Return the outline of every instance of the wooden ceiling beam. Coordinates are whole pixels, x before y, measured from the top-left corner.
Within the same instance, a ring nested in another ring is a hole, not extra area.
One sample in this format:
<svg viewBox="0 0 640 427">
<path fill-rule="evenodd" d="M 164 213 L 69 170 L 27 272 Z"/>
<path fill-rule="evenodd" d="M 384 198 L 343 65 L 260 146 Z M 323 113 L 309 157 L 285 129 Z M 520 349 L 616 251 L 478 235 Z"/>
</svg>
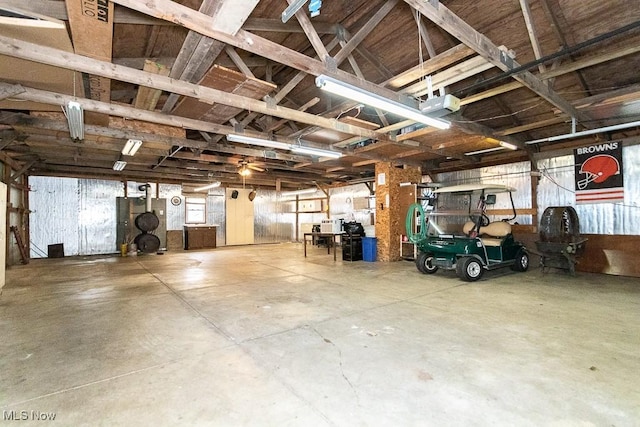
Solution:
<svg viewBox="0 0 640 427">
<path fill-rule="evenodd" d="M 1 100 L 12 97 L 24 91 L 24 90 L 21 86 L 17 85 L 8 85 L 6 86 L 0 87 L 0 100 Z"/>
<path fill-rule="evenodd" d="M 474 54 L 473 50 L 464 44 L 460 44 L 443 52 L 422 63 L 415 66 L 387 80 L 382 84 L 391 88 L 400 88 L 427 75 L 432 74 L 439 70 L 447 67 L 454 63 L 458 62 Z"/>
<path fill-rule="evenodd" d="M 149 110 L 155 110 L 162 91 L 157 89 L 152 88 L 145 86 L 139 86 L 136 96 L 133 103 L 134 107 L 137 108 Z M 145 60 L 143 71 L 164 76 L 168 76 L 170 71 L 165 65 L 151 60 Z"/>
<path fill-rule="evenodd" d="M 320 60 L 326 65 L 333 60 L 330 56 L 327 50 L 307 15 L 305 10 L 302 8 L 296 11 L 295 15 L 298 22 L 299 23 Z M 290 5 L 296 0 L 286 0 Z"/>
<path fill-rule="evenodd" d="M 271 101 L 278 105 L 305 77 L 309 74 L 302 71 L 298 71 L 294 77 L 288 80 L 286 84 L 279 89 L 278 92 L 271 97 Z M 251 112 L 244 117 L 240 123 L 240 125 L 243 129 L 251 123 L 259 115 L 255 112 Z M 328 44 L 327 48 L 329 51 L 338 44 L 338 40 L 339 39 L 335 38 Z"/>
<path fill-rule="evenodd" d="M 206 182 L 210 180 L 206 173 L 192 174 L 188 175 L 163 172 L 156 172 L 149 170 L 131 170 L 131 168 L 120 171 L 114 171 L 111 165 L 107 167 L 91 167 L 71 166 L 63 164 L 58 164 L 36 163 L 31 169 L 30 174 L 35 175 L 43 175 L 59 177 L 74 177 L 79 178 L 84 177 L 94 179 L 99 176 L 103 179 L 135 181 L 141 181 L 156 180 L 164 182 L 168 181 L 189 182 Z"/>
<path fill-rule="evenodd" d="M 497 67 L 506 72 L 518 67 L 518 63 L 507 55 L 507 53 L 496 46 L 492 41 L 472 27 L 439 2 L 433 3 L 420 0 L 404 0 L 408 4 L 446 31 L 470 47 L 487 60 Z M 577 110 L 568 102 L 551 89 L 533 74 L 527 71 L 523 71 L 512 76 L 535 93 L 570 116 L 584 122 L 590 120 L 589 116 Z"/>
<path fill-rule="evenodd" d="M 353 51 L 375 28 L 388 14 L 397 4 L 399 0 L 387 0 L 383 6 L 379 8 L 369 21 L 357 31 L 355 35 L 353 35 L 347 43 L 335 57 L 335 61 L 339 64 L 343 62 Z"/>
<path fill-rule="evenodd" d="M 67 0 L 65 3 L 69 20 L 69 26 L 72 38 L 73 49 L 76 54 L 109 62 L 112 61 L 114 4 L 110 2 L 92 2 Z M 105 76 L 91 75 L 88 80 L 88 98 L 105 102 L 111 102 L 111 80 Z M 104 125 L 108 125 L 108 116 L 101 116 L 91 115 L 85 118 L 89 122 Z M 78 93 L 82 93 L 82 83 L 80 77 L 76 83 L 74 75 L 74 94 L 78 85 Z"/>
<path fill-rule="evenodd" d="M 170 77 L 192 82 L 199 81 L 215 61 L 224 48 L 224 43 L 204 36 L 194 31 L 189 31 L 181 49 L 174 63 Z M 257 4 L 257 0 L 239 2 L 232 0 L 203 0 L 199 8 L 199 12 L 210 17 L 210 25 L 215 30 L 235 34 L 253 10 Z M 179 94 L 171 93 L 163 107 L 163 112 L 172 112 L 179 99 Z M 235 19 L 225 15 L 231 7 L 232 11 Z"/>
<path fill-rule="evenodd" d="M 347 58 L 355 74 L 361 79 L 365 80 L 364 74 L 362 72 L 357 62 L 352 54 L 348 54 Z M 388 120 L 383 112 L 375 107 L 375 111 L 379 119 L 384 126 L 388 126 L 389 124 Z M 342 48 L 341 52 L 347 48 L 348 44 L 347 42 L 340 40 L 340 44 Z"/>
<path fill-rule="evenodd" d="M 418 14 L 416 17 L 417 24 L 420 37 L 425 46 L 430 58 L 434 58 L 437 54 L 430 37 L 426 26 L 425 26 L 421 15 Z"/>
<path fill-rule="evenodd" d="M 608 51 L 601 54 L 590 56 L 571 63 L 564 64 L 555 69 L 539 75 L 539 79 L 547 80 L 579 70 L 611 61 L 640 52 L 640 44 L 624 47 Z M 515 81 L 504 85 L 481 92 L 477 94 L 466 97 L 461 100 L 461 105 L 466 105 L 504 93 L 521 88 L 524 86 L 521 82 Z"/>
<path fill-rule="evenodd" d="M 136 84 L 141 84 L 160 89 L 189 96 L 210 104 L 218 103 L 265 114 L 335 130 L 349 134 L 371 138 L 385 138 L 382 134 L 333 120 L 279 106 L 274 106 L 265 102 L 194 84 L 117 65 L 34 44 L 0 36 L 0 53 L 64 68 L 96 74 Z"/>
<path fill-rule="evenodd" d="M 289 33 L 303 33 L 304 29 L 295 21 L 291 21 L 284 23 L 279 19 L 253 18 L 248 18 L 242 28 L 248 31 L 268 32 Z M 315 32 L 319 34 L 329 34 L 336 35 L 338 30 L 339 25 L 329 23 L 317 22 L 312 23 Z"/>
<path fill-rule="evenodd" d="M 67 21 L 68 17 L 64 2 L 57 0 L 2 0 L 2 7 L 9 7 L 13 9 L 20 9 L 29 12 L 35 13 L 57 19 Z M 285 24 L 280 19 L 248 18 L 244 23 L 243 28 L 250 31 L 290 33 L 302 33 L 303 29 L 295 22 L 291 21 Z M 172 22 L 152 17 L 121 6 L 116 6 L 114 13 L 114 24 L 144 25 L 167 26 L 175 26 L 176 24 Z M 338 25 L 319 22 L 314 22 L 313 24 L 316 31 L 320 34 L 336 34 Z"/>
<path fill-rule="evenodd" d="M 315 97 L 300 107 L 299 106 L 298 111 L 306 111 L 310 108 L 317 104 L 320 100 L 320 98 L 316 97 Z M 286 123 L 288 121 L 284 119 L 283 119 L 274 123 L 269 127 L 266 130 L 266 132 L 272 132 L 276 130 Z"/>
<path fill-rule="evenodd" d="M 7 7 L 13 9 L 21 10 L 38 14 L 65 21 L 69 20 L 67 11 L 64 2 L 57 0 L 31 0 L 27 1 L 21 0 L 2 0 L 2 7 Z M 176 25 L 162 20 L 158 19 L 121 7 L 115 7 L 114 13 L 113 22 L 117 24 L 159 25 Z"/>
<path fill-rule="evenodd" d="M 564 33 L 562 29 L 570 28 L 560 5 L 557 0 L 541 0 L 540 3 L 545 14 L 554 33 L 562 48 L 567 49 L 571 46 L 576 46 L 576 41 L 571 32 Z M 582 87 L 589 96 L 591 93 L 588 85 L 581 70 L 576 70 L 576 74 Z M 568 56 L 573 62 L 575 59 L 575 55 L 572 54 Z"/>
<path fill-rule="evenodd" d="M 431 84 L 433 91 L 440 89 L 467 78 L 487 70 L 494 66 L 481 56 L 476 56 L 436 74 L 432 75 Z M 428 84 L 424 79 L 405 88 L 401 92 L 413 95 L 419 97 L 428 93 Z"/>
<path fill-rule="evenodd" d="M 223 153 L 232 154 L 243 156 L 264 157 L 264 150 L 233 145 L 212 143 L 194 140 L 120 129 L 89 125 L 85 125 L 85 134 L 113 138 L 126 139 L 131 138 L 165 144 L 167 150 L 177 146 L 202 150 L 206 149 Z M 43 129 L 64 132 L 68 135 L 68 128 L 66 123 L 54 120 L 39 118 L 19 113 L 0 112 L 0 123 L 11 125 L 19 129 Z M 305 161 L 308 157 L 282 153 L 274 151 L 276 160 L 295 162 Z"/>
<path fill-rule="evenodd" d="M 362 46 L 358 45 L 355 49 L 356 52 L 374 67 L 375 70 L 385 79 L 391 78 L 393 74 L 379 59 L 378 57 L 369 52 L 369 50 L 363 48 Z M 342 40 L 349 41 L 352 37 L 350 32 L 343 27 L 340 27 L 338 37 Z"/>
<path fill-rule="evenodd" d="M 369 159 L 351 163 L 352 167 L 359 167 L 374 164 L 378 161 L 374 160 Z"/>
<path fill-rule="evenodd" d="M 225 46 L 225 51 L 227 55 L 232 61 L 235 66 L 248 78 L 255 79 L 255 75 L 253 73 L 244 61 L 232 46 Z"/>
<path fill-rule="evenodd" d="M 499 131 L 495 131 L 496 135 L 510 135 L 518 133 L 527 132 L 536 129 L 561 123 L 570 122 L 570 118 L 564 117 L 556 117 L 549 119 L 539 121 L 514 127 Z"/>
<path fill-rule="evenodd" d="M 209 17 L 192 9 L 169 0 L 155 0 L 151 2 L 141 2 L 137 0 L 112 0 L 113 2 L 152 16 L 171 21 L 175 23 L 212 38 L 287 66 L 316 76 L 325 74 L 379 95 L 401 102 L 407 102 L 407 97 L 373 83 L 359 79 L 355 76 L 339 69 L 335 70 L 329 69 L 321 61 L 282 46 L 276 43 L 241 29 L 234 36 L 212 29 Z"/>
<path fill-rule="evenodd" d="M 529 0 L 519 0 L 521 9 L 531 44 L 534 53 L 535 59 L 539 59 L 543 56 L 542 49 L 540 44 L 532 17 Z M 546 66 L 543 64 L 539 64 L 538 67 L 540 74 L 546 72 Z"/>
<path fill-rule="evenodd" d="M 182 128 L 187 128 L 211 133 L 228 135 L 236 132 L 234 128 L 203 121 L 143 110 L 138 110 L 128 106 L 104 103 L 103 102 L 84 99 L 82 102 L 83 108 L 88 111 L 93 111 L 123 117 Z M 24 87 L 25 91 L 16 96 L 19 98 L 54 105 L 64 105 L 70 100 L 78 98 L 67 95 L 60 94 Z M 374 158 L 381 161 L 388 160 L 383 156 L 372 156 L 368 154 L 360 155 L 367 158 Z M 205 147 L 212 150 L 217 150 L 219 145 L 209 144 Z M 298 159 L 307 158 L 304 156 L 298 156 Z M 1 87 L 7 83 L 0 83 Z M 261 137 L 264 135 L 258 134 L 256 136 Z M 181 143 L 175 145 L 182 145 Z"/>
</svg>

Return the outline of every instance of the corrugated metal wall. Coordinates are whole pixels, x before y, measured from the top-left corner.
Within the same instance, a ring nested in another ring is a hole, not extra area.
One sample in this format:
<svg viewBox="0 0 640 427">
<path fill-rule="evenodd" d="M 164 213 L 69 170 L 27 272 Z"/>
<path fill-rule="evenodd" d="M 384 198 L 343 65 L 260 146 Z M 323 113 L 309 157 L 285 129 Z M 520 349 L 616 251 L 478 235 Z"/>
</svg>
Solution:
<svg viewBox="0 0 640 427">
<path fill-rule="evenodd" d="M 346 222 L 351 222 L 353 221 L 361 223 L 365 229 L 365 234 L 370 237 L 375 236 L 374 223 L 372 217 L 373 209 L 367 208 L 361 206 L 370 195 L 368 187 L 364 184 L 359 184 L 355 185 L 336 188 L 330 191 L 330 215 L 332 219 L 342 219 Z M 375 206 L 375 203 L 371 203 L 370 206 Z"/>
<path fill-rule="evenodd" d="M 575 198 L 574 156 L 570 155 L 548 159 L 540 160 L 537 165 L 542 175 L 538 184 L 537 202 L 539 218 L 545 208 L 551 206 L 573 206 L 579 215 L 581 232 L 587 234 L 613 234 L 638 235 L 640 230 L 640 144 L 623 148 L 623 158 L 625 203 L 576 205 Z M 507 165 L 498 166 L 441 174 L 437 175 L 437 181 L 451 185 L 474 182 L 488 182 L 509 185 L 519 190 L 514 195 L 515 208 L 531 208 L 530 171 L 529 161 Z M 531 216 L 519 216 L 515 219 L 521 224 L 531 224 Z M 495 205 L 500 208 L 505 206 Z"/>
<path fill-rule="evenodd" d="M 87 255 L 113 253 L 116 246 L 116 197 L 124 197 L 124 188 L 120 182 L 115 181 L 41 177 L 30 177 L 31 190 L 30 194 L 31 222 L 31 256 L 35 258 L 46 256 L 48 244 L 63 243 L 66 255 Z M 625 202 L 617 204 L 575 205 L 573 155 L 538 161 L 538 167 L 542 174 L 539 182 L 537 202 L 540 216 L 546 207 L 570 205 L 575 207 L 579 215 L 582 233 L 595 234 L 620 234 L 637 235 L 640 229 L 640 145 L 623 148 L 625 183 Z M 292 198 L 279 197 L 275 191 L 258 190 L 254 205 L 256 243 L 270 243 L 296 240 L 296 215 L 292 210 Z M 515 187 L 514 200 L 517 208 L 531 208 L 530 166 L 528 161 L 512 164 L 437 175 L 437 181 L 451 185 L 474 182 L 487 182 L 503 184 Z M 363 184 L 359 184 L 330 190 L 330 218 L 361 222 L 368 235 L 373 235 L 372 211 L 357 202 L 369 197 L 369 189 Z M 218 226 L 218 246 L 224 245 L 226 240 L 224 188 L 209 190 L 207 197 L 207 222 Z M 177 206 L 167 203 L 167 230 L 181 230 L 184 224 L 185 209 L 181 186 L 161 184 L 159 197 L 169 200 L 174 196 L 182 197 L 183 203 Z M 318 223 L 327 218 L 326 213 L 300 213 L 297 218 L 300 224 Z M 128 183 L 128 197 L 143 197 L 145 192 L 138 190 L 139 183 Z M 507 198 L 499 197 L 495 208 L 508 208 L 510 204 Z M 521 224 L 531 224 L 531 216 L 519 215 L 515 220 Z M 323 197 L 322 191 L 310 195 L 300 196 L 300 199 Z M 151 196 L 156 197 L 154 184 Z"/>
<path fill-rule="evenodd" d="M 31 258 L 46 257 L 48 244 L 63 243 L 66 256 L 112 253 L 116 247 L 116 209 L 115 198 L 125 196 L 122 184 L 116 181 L 96 180 L 81 180 L 68 178 L 30 177 L 30 188 L 29 202 L 31 211 L 30 224 Z"/>
<path fill-rule="evenodd" d="M 283 212 L 283 203 L 278 196 L 276 191 L 262 190 L 258 190 L 254 202 L 254 235 L 256 244 L 265 243 L 274 243 L 292 240 L 295 228 L 290 216 Z"/>
<path fill-rule="evenodd" d="M 531 199 L 530 168 L 529 162 L 521 162 L 512 164 L 481 168 L 477 169 L 455 172 L 439 174 L 436 181 L 448 185 L 454 185 L 472 183 L 492 183 L 506 185 L 517 189 L 512 195 L 516 209 L 532 208 Z M 491 208 L 498 209 L 507 209 L 511 207 L 511 202 L 506 194 L 497 195 L 497 203 Z M 531 215 L 518 215 L 514 220 L 520 224 L 531 224 Z M 493 220 L 499 218 L 490 218 Z"/>
<path fill-rule="evenodd" d="M 538 167 L 542 174 L 538 188 L 538 196 L 539 216 L 547 206 L 561 206 L 570 205 L 575 208 L 580 220 L 580 228 L 582 233 L 591 234 L 611 234 L 634 235 L 640 234 L 640 144 L 635 146 L 623 147 L 623 165 L 625 198 L 624 203 L 616 203 L 575 205 L 575 194 L 574 159 L 572 155 L 539 161 Z"/>
</svg>

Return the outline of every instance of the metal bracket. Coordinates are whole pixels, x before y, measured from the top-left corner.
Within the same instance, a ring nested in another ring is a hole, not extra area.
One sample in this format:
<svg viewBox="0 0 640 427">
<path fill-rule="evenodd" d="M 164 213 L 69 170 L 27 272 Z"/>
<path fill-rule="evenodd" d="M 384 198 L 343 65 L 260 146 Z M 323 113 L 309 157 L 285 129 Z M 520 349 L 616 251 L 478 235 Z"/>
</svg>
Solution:
<svg viewBox="0 0 640 427">
<path fill-rule="evenodd" d="M 294 0 L 282 13 L 282 14 L 281 18 L 283 23 L 285 23 L 299 10 L 303 7 L 308 0 Z"/>
<path fill-rule="evenodd" d="M 269 96 L 265 96 L 264 100 L 267 106 L 267 108 L 271 109 L 275 109 L 277 105 L 276 101 L 273 97 Z"/>
<path fill-rule="evenodd" d="M 330 56 L 326 56 L 324 62 L 326 67 L 328 71 L 332 73 L 336 73 L 337 71 L 337 64 L 336 59 Z"/>
</svg>

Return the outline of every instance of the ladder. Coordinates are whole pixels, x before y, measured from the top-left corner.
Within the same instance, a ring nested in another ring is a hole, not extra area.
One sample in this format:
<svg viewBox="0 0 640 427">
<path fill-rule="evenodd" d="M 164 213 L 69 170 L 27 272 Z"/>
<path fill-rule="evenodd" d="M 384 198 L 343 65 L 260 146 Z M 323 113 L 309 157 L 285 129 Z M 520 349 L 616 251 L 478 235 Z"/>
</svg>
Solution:
<svg viewBox="0 0 640 427">
<path fill-rule="evenodd" d="M 21 258 L 23 264 L 27 264 L 29 263 L 29 259 L 22 238 L 18 229 L 18 227 L 14 226 L 10 226 L 10 229 L 14 234 L 16 241 L 18 247 L 20 252 Z"/>
</svg>

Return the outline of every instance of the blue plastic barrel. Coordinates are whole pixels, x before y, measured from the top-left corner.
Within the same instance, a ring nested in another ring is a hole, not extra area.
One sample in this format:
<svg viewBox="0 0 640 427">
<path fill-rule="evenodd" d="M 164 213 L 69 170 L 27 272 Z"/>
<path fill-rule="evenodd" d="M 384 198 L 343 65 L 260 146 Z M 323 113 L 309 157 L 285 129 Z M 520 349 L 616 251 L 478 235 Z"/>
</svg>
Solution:
<svg viewBox="0 0 640 427">
<path fill-rule="evenodd" d="M 372 262 L 376 262 L 377 252 L 377 239 L 374 237 L 362 237 L 363 255 L 363 261 Z"/>
</svg>

